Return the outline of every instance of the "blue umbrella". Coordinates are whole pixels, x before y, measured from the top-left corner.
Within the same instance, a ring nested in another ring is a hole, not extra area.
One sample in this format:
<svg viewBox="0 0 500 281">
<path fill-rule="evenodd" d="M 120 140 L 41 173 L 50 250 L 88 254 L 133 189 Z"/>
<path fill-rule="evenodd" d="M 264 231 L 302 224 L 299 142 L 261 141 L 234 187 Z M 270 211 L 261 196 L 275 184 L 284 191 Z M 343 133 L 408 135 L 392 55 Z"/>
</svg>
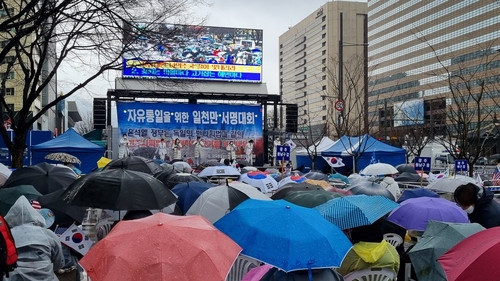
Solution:
<svg viewBox="0 0 500 281">
<path fill-rule="evenodd" d="M 336 198 L 318 206 L 315 209 L 319 211 L 322 216 L 332 223 L 338 226 L 342 229 L 346 229 L 371 224 L 400 205 L 391 200 L 379 195 L 370 196 L 366 195 L 352 195 L 343 197 Z"/>
<path fill-rule="evenodd" d="M 438 198 L 439 196 L 438 194 L 432 191 L 428 190 L 424 188 L 416 188 L 412 189 L 406 189 L 402 194 L 400 197 L 397 202 L 400 203 L 406 200 L 411 198 L 426 197 L 431 197 Z"/>
<path fill-rule="evenodd" d="M 182 214 L 186 214 L 187 211 L 200 195 L 202 193 L 214 185 L 210 183 L 204 182 L 184 182 L 176 185 L 172 188 L 172 192 L 178 196 L 177 206 L 178 205 L 182 212 Z"/>
<path fill-rule="evenodd" d="M 339 267 L 345 255 L 353 245 L 339 228 L 325 220 L 316 210 L 298 206 L 284 200 L 267 201 L 248 199 L 216 222 L 215 226 L 230 237 L 243 248 L 243 254 L 274 266 L 284 271 L 319 268 Z"/>
</svg>

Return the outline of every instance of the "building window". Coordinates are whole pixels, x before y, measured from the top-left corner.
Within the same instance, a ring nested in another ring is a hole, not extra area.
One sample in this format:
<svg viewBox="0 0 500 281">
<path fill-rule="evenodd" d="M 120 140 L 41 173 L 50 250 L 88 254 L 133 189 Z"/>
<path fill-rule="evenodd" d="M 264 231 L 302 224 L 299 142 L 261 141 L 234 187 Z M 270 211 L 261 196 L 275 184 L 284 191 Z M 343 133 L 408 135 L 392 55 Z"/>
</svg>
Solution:
<svg viewBox="0 0 500 281">
<path fill-rule="evenodd" d="M 324 106 L 323 104 L 322 109 L 322 110 L 326 110 L 327 109 L 325 104 Z"/>
<path fill-rule="evenodd" d="M 283 48 L 283 44 L 280 44 L 280 49 Z"/>
<path fill-rule="evenodd" d="M 7 104 L 7 108 L 11 110 L 12 111 L 14 111 L 14 104 Z"/>
<path fill-rule="evenodd" d="M 326 33 L 323 33 L 322 35 L 322 39 L 326 38 Z"/>
<path fill-rule="evenodd" d="M 280 56 L 284 54 L 282 53 L 284 52 L 280 51 Z"/>
<path fill-rule="evenodd" d="M 323 25 L 322 28 L 322 30 L 325 30 L 326 29 L 326 25 Z"/>
<path fill-rule="evenodd" d="M 322 55 L 326 55 L 326 50 L 323 50 L 322 53 Z"/>
<path fill-rule="evenodd" d="M 322 80 L 326 80 L 326 75 L 323 75 L 322 78 Z"/>
<path fill-rule="evenodd" d="M 0 79 L 14 79 L 15 75 L 14 76 L 14 72 L 10 72 L 8 73 L 0 73 Z"/>
<path fill-rule="evenodd" d="M 307 101 L 303 101 L 303 105 L 307 105 Z"/>
<path fill-rule="evenodd" d="M 14 56 L 5 56 L 5 57 L 2 61 L 1 63 L 10 63 L 14 62 L 15 58 Z"/>
<path fill-rule="evenodd" d="M 323 85 L 322 88 L 322 90 L 326 90 L 326 85 Z"/>
<path fill-rule="evenodd" d="M 326 100 L 326 96 L 322 96 L 322 100 Z"/>
<path fill-rule="evenodd" d="M 322 47 L 325 47 L 326 46 L 326 42 L 322 42 Z"/>
<path fill-rule="evenodd" d="M 4 48 L 8 45 L 9 41 L 10 40 L 2 40 L 4 41 L 0 41 L 0 48 Z"/>
<path fill-rule="evenodd" d="M 283 58 L 280 58 L 280 62 L 284 61 L 283 60 Z"/>
<path fill-rule="evenodd" d="M 326 21 L 326 16 L 323 16 L 322 18 L 322 22 Z"/>
<path fill-rule="evenodd" d="M 303 96 L 304 97 L 308 96 L 307 95 L 307 91 L 304 91 Z"/>
<path fill-rule="evenodd" d="M 307 114 L 307 110 L 304 110 L 303 113 L 305 116 Z"/>
<path fill-rule="evenodd" d="M 325 64 L 326 62 L 326 58 L 323 58 L 322 60 L 322 64 Z"/>
<path fill-rule="evenodd" d="M 326 67 L 323 67 L 322 70 L 322 72 L 325 72 L 326 71 Z"/>
<path fill-rule="evenodd" d="M 0 6 L 0 17 L 12 16 L 14 13 L 14 8 L 8 8 L 6 11 L 3 7 L 3 4 L 1 8 Z"/>
<path fill-rule="evenodd" d="M 8 96 L 14 96 L 14 88 L 5 88 L 5 95 Z"/>
<path fill-rule="evenodd" d="M 326 120 L 326 116 L 322 116 L 322 120 Z"/>
</svg>

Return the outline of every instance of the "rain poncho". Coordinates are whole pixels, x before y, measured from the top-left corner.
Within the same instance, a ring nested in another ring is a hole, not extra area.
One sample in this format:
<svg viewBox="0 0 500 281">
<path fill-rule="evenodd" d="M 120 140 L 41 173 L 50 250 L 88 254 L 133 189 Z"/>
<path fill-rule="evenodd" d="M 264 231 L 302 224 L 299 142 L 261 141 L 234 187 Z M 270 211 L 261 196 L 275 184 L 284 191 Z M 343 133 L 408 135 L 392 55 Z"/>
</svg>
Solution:
<svg viewBox="0 0 500 281">
<path fill-rule="evenodd" d="M 55 233 L 50 230 L 45 228 L 45 220 L 31 205 L 25 196 L 21 196 L 10 209 L 5 218 L 11 228 L 12 233 L 18 252 L 18 266 L 14 271 L 9 274 L 9 278 L 4 280 L 15 281 L 19 280 L 48 281 L 59 281 L 54 272 L 64 266 L 64 257 L 62 251 L 61 244 Z"/>
<path fill-rule="evenodd" d="M 344 258 L 341 265 L 337 270 L 340 274 L 344 276 L 354 271 L 369 268 L 388 268 L 397 273 L 400 265 L 400 259 L 397 250 L 390 244 L 383 240 L 379 243 L 373 242 L 359 242 L 353 245 L 353 246 Z"/>
<path fill-rule="evenodd" d="M 392 194 L 395 199 L 395 201 L 400 197 L 401 193 L 401 191 L 397 182 L 391 177 L 384 177 L 380 184 L 384 187 Z"/>
</svg>

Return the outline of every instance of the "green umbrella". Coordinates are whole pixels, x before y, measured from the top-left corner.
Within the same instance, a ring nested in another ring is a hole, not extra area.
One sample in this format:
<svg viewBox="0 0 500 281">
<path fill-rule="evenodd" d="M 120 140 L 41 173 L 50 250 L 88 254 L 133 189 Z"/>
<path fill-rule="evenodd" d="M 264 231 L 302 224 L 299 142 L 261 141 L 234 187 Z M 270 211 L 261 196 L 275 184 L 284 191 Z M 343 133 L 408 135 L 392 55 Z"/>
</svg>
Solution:
<svg viewBox="0 0 500 281">
<path fill-rule="evenodd" d="M 4 188 L 0 188 L 0 215 L 5 216 L 12 206 L 20 196 L 24 195 L 28 200 L 35 200 L 43 194 L 38 191 L 31 185 L 19 185 L 19 186 Z"/>
<path fill-rule="evenodd" d="M 313 208 L 322 204 L 332 199 L 345 196 L 339 193 L 323 190 L 325 189 L 317 189 L 315 190 L 306 190 L 292 191 L 287 194 L 283 199 L 287 201 L 303 207 Z"/>
<path fill-rule="evenodd" d="M 452 223 L 433 221 L 429 221 L 425 232 L 408 254 L 417 275 L 419 281 L 447 281 L 446 276 L 441 266 L 437 260 L 440 256 L 450 249 L 459 242 L 469 236 L 485 229 L 485 228 L 476 223 Z"/>
</svg>

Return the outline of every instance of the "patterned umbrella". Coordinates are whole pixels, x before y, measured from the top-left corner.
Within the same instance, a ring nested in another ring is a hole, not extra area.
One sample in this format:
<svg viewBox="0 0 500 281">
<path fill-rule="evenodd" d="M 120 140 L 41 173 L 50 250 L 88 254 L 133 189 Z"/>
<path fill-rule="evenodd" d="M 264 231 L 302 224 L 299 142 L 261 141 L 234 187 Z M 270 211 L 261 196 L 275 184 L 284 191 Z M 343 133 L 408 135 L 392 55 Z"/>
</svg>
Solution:
<svg viewBox="0 0 500 281">
<path fill-rule="evenodd" d="M 77 157 L 70 154 L 61 152 L 56 152 L 58 153 L 53 153 L 47 154 L 44 158 L 48 160 L 59 161 L 65 163 L 70 163 L 81 164 L 81 162 Z"/>
</svg>

